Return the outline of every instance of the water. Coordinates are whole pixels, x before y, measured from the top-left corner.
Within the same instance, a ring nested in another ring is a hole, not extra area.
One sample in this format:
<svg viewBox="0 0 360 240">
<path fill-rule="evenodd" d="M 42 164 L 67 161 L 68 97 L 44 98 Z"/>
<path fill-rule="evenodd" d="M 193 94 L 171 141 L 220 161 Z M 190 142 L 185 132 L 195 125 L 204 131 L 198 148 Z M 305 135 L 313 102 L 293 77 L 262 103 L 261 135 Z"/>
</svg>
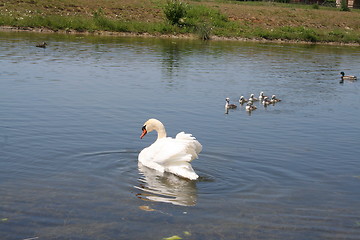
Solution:
<svg viewBox="0 0 360 240">
<path fill-rule="evenodd" d="M 339 83 L 339 71 L 359 75 L 360 47 L 296 45 L 231 42 L 203 42 L 192 40 L 170 40 L 19 33 L 0 33 L 1 62 L 0 83 L 0 239 L 161 239 L 177 235 L 185 239 L 358 239 L 360 234 L 360 175 L 359 148 L 360 86 L 358 82 Z M 137 154 L 156 139 L 156 134 L 151 133 L 139 140 L 143 123 L 150 117 L 156 117 L 164 123 L 170 136 L 174 136 L 182 130 L 192 134 L 203 144 L 203 151 L 192 165 L 201 178 L 197 181 L 188 181 L 169 174 L 161 176 L 152 170 L 138 167 Z M 276 94 L 283 102 L 265 108 L 257 103 L 258 109 L 249 115 L 243 106 L 224 114 L 225 97 L 230 97 L 232 103 L 236 103 L 240 96 L 259 95 L 262 90 L 268 95 Z M 43 41 L 49 44 L 45 50 L 33 46 Z"/>
</svg>

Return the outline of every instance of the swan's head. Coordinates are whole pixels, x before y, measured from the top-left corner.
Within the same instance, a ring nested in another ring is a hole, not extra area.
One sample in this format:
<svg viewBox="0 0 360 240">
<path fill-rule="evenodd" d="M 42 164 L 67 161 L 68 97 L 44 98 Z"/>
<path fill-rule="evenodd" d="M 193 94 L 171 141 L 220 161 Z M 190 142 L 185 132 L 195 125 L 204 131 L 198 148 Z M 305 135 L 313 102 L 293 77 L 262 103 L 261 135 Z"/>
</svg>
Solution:
<svg viewBox="0 0 360 240">
<path fill-rule="evenodd" d="M 340 73 L 343 77 L 345 74 L 344 72 L 340 72 Z"/>
<path fill-rule="evenodd" d="M 155 130 L 161 135 L 161 137 L 165 136 L 166 137 L 165 127 L 164 126 L 159 120 L 155 119 L 148 119 L 144 124 L 142 128 L 142 133 L 140 137 L 142 139 L 147 133 L 152 131 Z"/>
<path fill-rule="evenodd" d="M 146 128 L 146 126 L 145 124 L 142 128 L 142 133 L 140 137 L 142 139 L 147 133 L 148 132 Z"/>
</svg>

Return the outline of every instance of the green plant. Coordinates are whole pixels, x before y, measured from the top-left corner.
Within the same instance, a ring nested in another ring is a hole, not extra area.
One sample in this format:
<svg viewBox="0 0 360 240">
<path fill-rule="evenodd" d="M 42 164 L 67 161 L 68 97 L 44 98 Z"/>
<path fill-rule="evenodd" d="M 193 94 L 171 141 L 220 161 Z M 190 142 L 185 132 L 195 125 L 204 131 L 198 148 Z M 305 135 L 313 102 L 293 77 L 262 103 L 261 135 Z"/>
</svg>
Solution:
<svg viewBox="0 0 360 240">
<path fill-rule="evenodd" d="M 209 23 L 204 22 L 199 24 L 198 23 L 197 30 L 198 34 L 200 39 L 206 41 L 204 40 L 209 40 L 211 39 L 211 35 L 212 27 Z"/>
<path fill-rule="evenodd" d="M 341 2 L 340 11 L 350 11 L 349 7 L 348 6 L 348 1 L 346 0 L 342 0 Z"/>
<path fill-rule="evenodd" d="M 316 3 L 312 5 L 312 8 L 315 9 L 320 9 L 320 8 L 319 4 Z"/>
<path fill-rule="evenodd" d="M 102 17 L 104 15 L 103 10 L 104 9 L 100 8 L 99 9 L 93 12 L 93 17 L 95 18 Z"/>
<path fill-rule="evenodd" d="M 312 42 L 316 42 L 318 41 L 318 37 L 315 31 L 311 29 L 304 29 L 304 31 L 300 34 L 302 35 L 300 35 L 303 40 Z"/>
<path fill-rule="evenodd" d="M 187 4 L 182 2 L 179 0 L 168 0 L 168 1 L 164 8 L 164 13 L 166 17 L 170 22 L 173 25 L 182 25 L 182 23 L 185 17 L 186 17 L 187 9 L 188 8 Z"/>
</svg>

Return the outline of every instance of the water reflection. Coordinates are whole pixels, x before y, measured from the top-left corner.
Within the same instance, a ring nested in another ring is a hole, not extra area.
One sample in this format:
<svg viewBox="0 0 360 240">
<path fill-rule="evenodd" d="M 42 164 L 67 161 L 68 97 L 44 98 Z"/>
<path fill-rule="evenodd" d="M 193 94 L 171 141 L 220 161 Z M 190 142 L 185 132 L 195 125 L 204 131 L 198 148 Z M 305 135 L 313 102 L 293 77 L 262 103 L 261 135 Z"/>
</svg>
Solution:
<svg viewBox="0 0 360 240">
<path fill-rule="evenodd" d="M 142 175 L 139 179 L 139 185 L 134 187 L 141 192 L 137 193 L 137 197 L 143 200 L 160 202 L 169 203 L 176 205 L 187 206 L 195 206 L 197 199 L 196 181 L 191 181 L 181 178 L 169 173 L 161 173 L 155 170 L 146 167 L 139 163 L 139 170 Z"/>
<path fill-rule="evenodd" d="M 178 46 L 179 45 L 175 42 L 170 42 L 172 43 L 166 44 L 164 45 L 162 62 L 163 66 L 162 69 L 165 70 L 165 74 L 167 81 L 167 85 L 171 87 L 174 85 L 173 80 L 174 82 L 174 78 L 178 75 L 178 72 L 180 68 L 180 63 L 182 48 Z"/>
<path fill-rule="evenodd" d="M 353 83 L 357 82 L 357 80 L 346 80 L 342 79 L 338 82 L 341 84 L 344 84 L 344 82 Z"/>
</svg>

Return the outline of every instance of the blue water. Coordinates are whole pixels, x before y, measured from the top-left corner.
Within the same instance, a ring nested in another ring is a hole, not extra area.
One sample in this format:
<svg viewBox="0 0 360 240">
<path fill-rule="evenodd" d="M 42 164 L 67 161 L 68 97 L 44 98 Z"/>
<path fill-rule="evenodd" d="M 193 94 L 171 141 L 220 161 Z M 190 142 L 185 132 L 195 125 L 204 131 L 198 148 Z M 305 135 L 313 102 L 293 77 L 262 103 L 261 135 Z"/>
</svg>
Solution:
<svg viewBox="0 0 360 240">
<path fill-rule="evenodd" d="M 360 47 L 297 45 L 187 40 L 102 37 L 75 35 L 16 33 L 0 33 L 0 239 L 162 239 L 176 235 L 185 239 L 358 239 L 360 235 L 360 150 L 358 146 L 360 130 L 360 86 L 358 82 L 339 83 L 341 71 L 359 76 Z M 153 116 L 163 122 L 170 137 L 181 131 L 191 133 L 203 144 L 203 151 L 192 165 L 201 178 L 197 181 L 188 181 L 169 174 L 161 176 L 152 170 L 138 167 L 137 154 L 156 139 L 156 134 L 150 133 L 140 141 L 141 128 L 144 122 Z M 267 95 L 275 94 L 283 101 L 267 108 L 255 102 L 258 109 L 248 114 L 244 105 L 224 113 L 225 98 L 230 97 L 232 103 L 237 103 L 240 96 L 259 95 L 261 90 Z M 46 49 L 35 48 L 36 43 L 45 41 L 49 44 Z"/>
</svg>

